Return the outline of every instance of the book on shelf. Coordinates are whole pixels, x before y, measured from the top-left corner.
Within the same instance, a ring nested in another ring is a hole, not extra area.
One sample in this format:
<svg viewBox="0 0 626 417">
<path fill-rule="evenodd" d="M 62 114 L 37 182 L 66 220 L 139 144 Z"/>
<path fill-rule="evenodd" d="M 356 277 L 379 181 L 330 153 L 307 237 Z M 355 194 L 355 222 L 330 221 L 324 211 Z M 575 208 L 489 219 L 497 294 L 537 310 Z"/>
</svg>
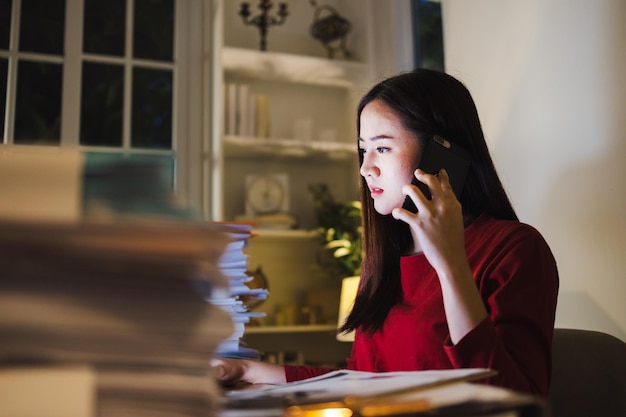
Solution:
<svg viewBox="0 0 626 417">
<path fill-rule="evenodd" d="M 270 99 L 268 95 L 262 94 L 255 94 L 255 115 L 254 119 L 255 123 L 255 136 L 261 138 L 271 138 L 270 104 Z"/>
<path fill-rule="evenodd" d="M 250 114 L 254 113 L 250 107 L 251 101 L 250 85 L 246 83 L 241 83 L 237 85 L 237 104 L 236 108 L 237 112 L 236 121 L 237 119 L 236 134 L 240 136 L 252 136 L 251 126 L 249 125 L 250 119 Z"/>
<path fill-rule="evenodd" d="M 248 137 L 269 138 L 271 134 L 270 107 L 270 99 L 268 95 L 256 93 L 251 90 L 251 85 L 247 83 L 225 82 L 223 88 L 224 92 L 223 105 L 224 134 L 228 135 Z"/>
<path fill-rule="evenodd" d="M 223 108 L 224 116 L 224 134 L 229 135 L 236 135 L 237 133 L 237 96 L 237 84 L 232 82 L 224 83 L 224 104 Z"/>
</svg>

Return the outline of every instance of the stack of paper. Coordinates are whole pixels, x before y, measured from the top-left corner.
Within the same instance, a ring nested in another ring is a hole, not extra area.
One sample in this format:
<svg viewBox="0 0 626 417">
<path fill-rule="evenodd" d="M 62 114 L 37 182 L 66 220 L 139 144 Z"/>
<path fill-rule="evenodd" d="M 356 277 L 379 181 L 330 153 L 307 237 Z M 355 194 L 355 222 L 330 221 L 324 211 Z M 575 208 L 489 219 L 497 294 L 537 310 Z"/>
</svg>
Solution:
<svg viewBox="0 0 626 417">
<path fill-rule="evenodd" d="M 31 367 L 43 365 L 85 365 L 95 369 L 98 415 L 123 416 L 138 412 L 171 410 L 164 415 L 209 415 L 217 401 L 218 391 L 210 375 L 209 360 L 221 342 L 233 333 L 233 325 L 229 315 L 205 300 L 216 294 L 228 292 L 228 284 L 216 264 L 229 240 L 224 234 L 209 225 L 178 221 L 129 221 L 76 224 L 15 222 L 0 222 L 0 364 L 4 367 Z"/>
<path fill-rule="evenodd" d="M 265 313 L 252 311 L 247 307 L 251 300 L 265 300 L 269 294 L 267 288 L 251 288 L 245 284 L 253 279 L 247 272 L 248 263 L 245 250 L 252 235 L 251 225 L 243 223 L 219 223 L 220 230 L 230 237 L 230 241 L 218 263 L 221 273 L 228 279 L 229 285 L 228 295 L 221 297 L 215 296 L 210 300 L 214 305 L 218 305 L 231 316 L 235 326 L 235 330 L 231 336 L 221 344 L 217 351 L 215 356 L 242 358 L 258 358 L 258 352 L 243 345 L 241 339 L 244 334 L 246 325 L 252 317 L 263 317 Z"/>
<path fill-rule="evenodd" d="M 211 374 L 210 359 L 222 343 L 233 335 L 235 328 L 231 315 L 206 300 L 229 297 L 231 292 L 229 281 L 218 264 L 231 239 L 219 226 L 201 221 L 189 210 L 177 204 L 172 192 L 173 168 L 166 158 L 142 159 L 96 155 L 87 159 L 77 150 L 3 148 L 0 152 L 0 248 L 0 416 L 26 416 L 209 416 L 214 414 L 220 392 Z"/>
</svg>

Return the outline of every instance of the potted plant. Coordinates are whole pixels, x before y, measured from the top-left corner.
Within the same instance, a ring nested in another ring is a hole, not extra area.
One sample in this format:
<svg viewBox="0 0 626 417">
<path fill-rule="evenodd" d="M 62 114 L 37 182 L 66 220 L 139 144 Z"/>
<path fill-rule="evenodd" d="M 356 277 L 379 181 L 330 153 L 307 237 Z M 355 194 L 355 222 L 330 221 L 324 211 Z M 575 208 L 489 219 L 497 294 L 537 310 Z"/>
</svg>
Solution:
<svg viewBox="0 0 626 417">
<path fill-rule="evenodd" d="M 318 265 L 326 275 L 340 279 L 360 275 L 362 258 L 362 249 L 361 236 L 362 232 L 361 219 L 361 203 L 357 201 L 337 202 L 332 195 L 327 184 L 309 184 L 309 189 L 313 197 L 316 216 L 323 250 L 318 257 Z"/>
<path fill-rule="evenodd" d="M 340 280 L 341 285 L 337 294 L 338 307 L 337 314 L 337 327 L 341 326 L 352 308 L 360 278 L 362 255 L 362 240 L 361 201 L 336 202 L 326 184 L 316 184 L 308 186 L 313 196 L 322 246 L 322 250 L 317 259 L 318 267 L 328 276 Z M 337 334 L 337 340 L 349 342 L 354 341 L 354 331 L 347 334 Z"/>
</svg>

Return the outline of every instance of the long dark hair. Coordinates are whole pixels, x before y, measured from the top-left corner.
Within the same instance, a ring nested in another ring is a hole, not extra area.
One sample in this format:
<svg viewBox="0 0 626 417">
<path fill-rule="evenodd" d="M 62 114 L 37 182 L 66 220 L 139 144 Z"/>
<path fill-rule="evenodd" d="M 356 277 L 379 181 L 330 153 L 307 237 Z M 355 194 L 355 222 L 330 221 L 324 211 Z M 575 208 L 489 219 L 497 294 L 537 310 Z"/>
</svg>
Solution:
<svg viewBox="0 0 626 417">
<path fill-rule="evenodd" d="M 517 220 L 517 216 L 498 177 L 486 143 L 474 102 L 467 88 L 455 78 L 445 73 L 426 69 L 417 69 L 384 80 L 373 87 L 359 102 L 357 114 L 357 130 L 360 136 L 360 116 L 365 106 L 374 100 L 381 100 L 395 111 L 402 121 L 404 128 L 413 133 L 422 141 L 436 133 L 468 150 L 473 160 L 460 199 L 464 216 L 475 217 L 484 213 L 496 218 Z M 400 258 L 412 242 L 409 227 L 403 222 L 395 220 L 390 215 L 384 216 L 376 213 L 365 179 L 361 178 L 360 190 L 362 203 L 364 232 L 363 239 L 364 258 L 361 276 L 362 283 L 352 311 L 340 331 L 345 332 L 357 329 L 370 334 L 381 328 L 391 308 L 402 301 L 400 278 Z M 360 166 L 364 159 L 359 155 Z"/>
</svg>

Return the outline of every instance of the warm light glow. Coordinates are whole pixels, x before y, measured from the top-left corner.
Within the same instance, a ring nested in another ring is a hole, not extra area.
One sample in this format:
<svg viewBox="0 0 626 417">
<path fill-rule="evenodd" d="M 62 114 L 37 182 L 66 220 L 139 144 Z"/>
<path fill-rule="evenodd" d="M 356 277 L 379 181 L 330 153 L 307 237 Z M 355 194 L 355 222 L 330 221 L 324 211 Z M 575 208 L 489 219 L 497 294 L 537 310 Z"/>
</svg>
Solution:
<svg viewBox="0 0 626 417">
<path fill-rule="evenodd" d="M 292 417 L 350 417 L 353 415 L 353 411 L 346 407 L 315 408 L 310 408 L 290 407 L 288 410 L 288 415 Z"/>
<path fill-rule="evenodd" d="M 359 276 L 355 276 L 342 279 L 342 285 L 339 309 L 338 328 L 342 326 L 345 320 L 351 311 L 353 306 L 356 295 L 358 290 L 358 286 L 360 278 Z M 346 334 L 337 334 L 337 340 L 340 341 L 350 342 L 354 341 L 354 331 Z"/>
</svg>

